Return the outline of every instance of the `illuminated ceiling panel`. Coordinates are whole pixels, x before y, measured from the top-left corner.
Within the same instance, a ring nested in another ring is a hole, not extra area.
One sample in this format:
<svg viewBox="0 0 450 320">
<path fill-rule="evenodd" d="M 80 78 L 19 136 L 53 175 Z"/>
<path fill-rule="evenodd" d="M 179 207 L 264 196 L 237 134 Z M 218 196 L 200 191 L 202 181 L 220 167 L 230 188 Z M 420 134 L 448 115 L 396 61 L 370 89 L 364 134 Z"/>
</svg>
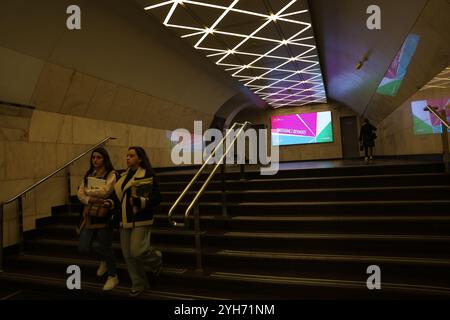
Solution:
<svg viewBox="0 0 450 320">
<path fill-rule="evenodd" d="M 184 39 L 188 41 L 198 50 L 204 51 L 207 56 L 247 87 L 275 108 L 290 106 L 300 106 L 313 103 L 326 103 L 327 99 L 320 67 L 307 1 L 301 0 L 209 0 L 196 1 L 182 0 L 159 1 L 153 0 L 141 2 L 146 4 L 144 9 L 156 16 L 164 25 L 173 29 Z"/>
<path fill-rule="evenodd" d="M 434 88 L 438 88 L 443 89 L 450 88 L 450 67 L 447 67 L 439 74 L 420 90 L 424 90 Z"/>
</svg>

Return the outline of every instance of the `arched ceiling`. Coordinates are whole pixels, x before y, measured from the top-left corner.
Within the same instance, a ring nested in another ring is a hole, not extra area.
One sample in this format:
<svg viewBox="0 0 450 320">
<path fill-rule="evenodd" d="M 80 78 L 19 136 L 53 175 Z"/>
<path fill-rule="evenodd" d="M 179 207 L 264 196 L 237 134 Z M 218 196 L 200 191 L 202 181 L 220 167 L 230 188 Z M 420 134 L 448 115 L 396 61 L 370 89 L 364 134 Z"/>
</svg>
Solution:
<svg viewBox="0 0 450 320">
<path fill-rule="evenodd" d="M 409 32 L 403 45 L 386 74 L 383 80 L 384 85 L 377 89 L 365 111 L 364 116 L 369 118 L 376 123 L 380 122 L 400 106 L 450 64 L 450 25 L 448 15 L 450 11 L 450 2 L 447 0 L 429 0 L 414 25 Z"/>
<path fill-rule="evenodd" d="M 428 0 L 339 0 L 335 1 L 325 0 L 309 0 L 313 24 L 316 34 L 320 56 L 326 82 L 327 97 L 350 107 L 362 116 L 390 65 L 406 37 L 415 24 Z M 381 30 L 369 30 L 367 23 L 368 18 L 367 9 L 370 5 L 378 5 L 381 10 Z M 368 59 L 360 70 L 356 69 L 356 64 L 366 56 Z"/>
<path fill-rule="evenodd" d="M 450 87 L 450 66 L 447 66 L 445 69 L 434 78 L 426 85 L 422 88 L 421 89 L 420 91 L 422 91 L 430 89 L 449 89 Z"/>
<path fill-rule="evenodd" d="M 182 0 L 137 0 L 144 10 L 153 15 L 167 27 L 172 29 L 195 48 L 208 57 L 273 107 L 280 107 L 327 102 L 307 0 L 266 0 L 250 1 L 228 0 L 204 0 L 200 1 Z"/>
</svg>

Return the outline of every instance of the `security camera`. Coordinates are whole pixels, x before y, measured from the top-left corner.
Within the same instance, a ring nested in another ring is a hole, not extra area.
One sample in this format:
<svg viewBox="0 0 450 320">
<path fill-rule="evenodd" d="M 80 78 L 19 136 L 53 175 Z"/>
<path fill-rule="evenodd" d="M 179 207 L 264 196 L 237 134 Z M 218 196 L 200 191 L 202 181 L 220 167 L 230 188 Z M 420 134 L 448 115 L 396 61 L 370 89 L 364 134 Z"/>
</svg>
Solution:
<svg viewBox="0 0 450 320">
<path fill-rule="evenodd" d="M 355 70 L 360 70 L 363 66 L 366 61 L 368 61 L 368 60 L 367 56 L 364 56 L 362 60 L 357 63 L 355 68 L 357 69 Z"/>
</svg>

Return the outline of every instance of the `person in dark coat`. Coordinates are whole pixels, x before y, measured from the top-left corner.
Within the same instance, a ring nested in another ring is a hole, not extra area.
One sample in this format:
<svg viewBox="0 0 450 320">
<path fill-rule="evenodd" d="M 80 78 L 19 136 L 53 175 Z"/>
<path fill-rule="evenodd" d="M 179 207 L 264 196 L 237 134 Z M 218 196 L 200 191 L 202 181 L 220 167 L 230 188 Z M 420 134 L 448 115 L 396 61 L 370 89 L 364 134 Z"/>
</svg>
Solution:
<svg viewBox="0 0 450 320">
<path fill-rule="evenodd" d="M 360 132 L 359 139 L 361 146 L 364 150 L 365 154 L 365 160 L 366 162 L 373 159 L 373 149 L 375 145 L 375 140 L 377 136 L 376 137 L 375 131 L 378 129 L 372 125 L 368 119 L 365 119 L 364 124 L 361 128 Z"/>
</svg>

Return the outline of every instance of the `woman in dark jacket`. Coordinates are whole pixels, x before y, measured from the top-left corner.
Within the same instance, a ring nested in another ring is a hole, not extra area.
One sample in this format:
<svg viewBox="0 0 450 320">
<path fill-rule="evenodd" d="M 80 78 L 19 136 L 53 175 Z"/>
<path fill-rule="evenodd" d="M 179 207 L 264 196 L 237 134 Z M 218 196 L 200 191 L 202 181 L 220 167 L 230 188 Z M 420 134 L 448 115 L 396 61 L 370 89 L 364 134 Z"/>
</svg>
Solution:
<svg viewBox="0 0 450 320">
<path fill-rule="evenodd" d="M 127 164 L 128 168 L 120 177 L 114 187 L 115 193 L 114 199 L 109 201 L 115 213 L 113 219 L 119 223 L 122 252 L 125 259 L 130 277 L 132 281 L 131 296 L 137 296 L 145 290 L 149 288 L 148 281 L 146 274 L 146 269 L 149 268 L 155 273 L 159 273 L 162 265 L 162 256 L 160 251 L 155 250 L 150 246 L 151 228 L 153 224 L 153 209 L 160 203 L 161 199 L 157 180 L 147 155 L 144 149 L 140 147 L 129 147 L 127 155 Z"/>
<path fill-rule="evenodd" d="M 365 153 L 365 159 L 366 163 L 369 159 L 372 160 L 373 158 L 373 149 L 375 145 L 375 141 L 376 137 L 375 131 L 378 129 L 372 125 L 368 119 L 366 119 L 364 124 L 361 128 L 360 133 L 359 140 L 361 143 Z M 370 159 L 369 156 L 369 152 L 370 154 Z"/>
</svg>

